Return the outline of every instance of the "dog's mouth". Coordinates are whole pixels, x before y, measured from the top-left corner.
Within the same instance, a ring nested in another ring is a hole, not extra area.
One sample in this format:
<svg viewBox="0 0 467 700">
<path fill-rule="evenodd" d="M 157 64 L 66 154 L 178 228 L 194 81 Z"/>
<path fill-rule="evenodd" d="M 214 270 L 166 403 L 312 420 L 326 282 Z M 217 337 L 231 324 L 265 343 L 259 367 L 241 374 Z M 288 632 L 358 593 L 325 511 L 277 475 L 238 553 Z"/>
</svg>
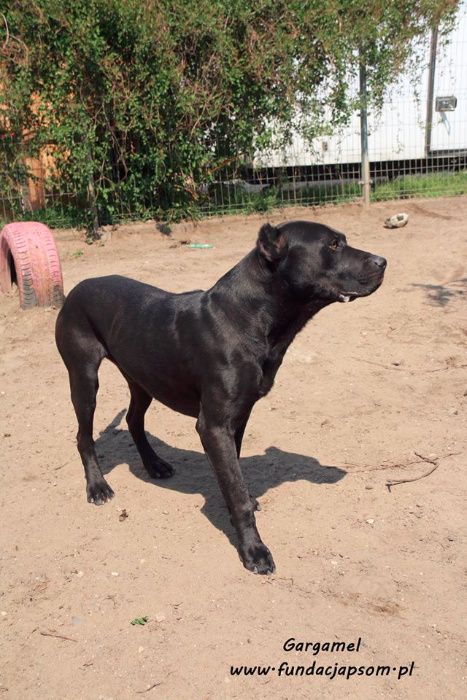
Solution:
<svg viewBox="0 0 467 700">
<path fill-rule="evenodd" d="M 346 303 L 355 300 L 358 296 L 362 296 L 362 295 L 356 292 L 347 292 L 345 293 L 339 293 L 338 296 L 338 301 L 342 303 Z"/>
<path fill-rule="evenodd" d="M 356 298 L 368 296 L 375 292 L 383 282 L 384 274 L 379 273 L 370 276 L 364 280 L 356 279 L 358 285 L 362 287 L 362 291 L 346 291 L 348 290 L 338 292 L 338 302 L 345 303 L 355 300 Z"/>
</svg>

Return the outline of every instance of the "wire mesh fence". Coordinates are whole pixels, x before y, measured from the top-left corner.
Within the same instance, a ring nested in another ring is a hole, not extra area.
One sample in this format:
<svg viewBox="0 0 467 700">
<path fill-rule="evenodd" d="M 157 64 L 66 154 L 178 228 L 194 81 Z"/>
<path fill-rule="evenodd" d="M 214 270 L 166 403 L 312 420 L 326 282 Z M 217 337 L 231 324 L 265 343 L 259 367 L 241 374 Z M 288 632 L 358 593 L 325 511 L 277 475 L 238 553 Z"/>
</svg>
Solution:
<svg viewBox="0 0 467 700">
<path fill-rule="evenodd" d="M 370 201 L 467 194 L 467 3 L 463 2 L 448 45 L 439 45 L 436 32 L 432 36 L 431 45 L 420 58 L 421 71 L 414 83 L 414 76 L 405 75 L 390 89 L 380 110 L 368 112 L 368 153 L 370 164 Z M 196 181 L 191 177 L 182 178 L 178 188 L 184 211 L 196 216 L 265 212 L 276 207 L 322 205 L 362 200 L 363 186 L 360 113 L 356 112 L 344 128 L 307 142 L 297 130 L 285 147 L 247 154 L 230 154 L 222 165 L 212 169 L 205 181 Z M 164 211 L 169 215 L 176 215 L 177 202 L 161 201 L 160 193 L 149 185 L 136 197 L 127 197 L 129 173 L 110 163 L 106 177 L 111 184 L 103 207 L 96 192 L 97 186 L 91 175 L 86 187 L 78 191 L 57 174 L 52 147 L 46 147 L 32 158 L 25 138 L 5 131 L 0 134 L 0 219 L 4 222 L 15 220 L 39 220 L 51 226 L 74 226 L 85 221 L 95 226 L 132 219 L 154 218 Z"/>
</svg>

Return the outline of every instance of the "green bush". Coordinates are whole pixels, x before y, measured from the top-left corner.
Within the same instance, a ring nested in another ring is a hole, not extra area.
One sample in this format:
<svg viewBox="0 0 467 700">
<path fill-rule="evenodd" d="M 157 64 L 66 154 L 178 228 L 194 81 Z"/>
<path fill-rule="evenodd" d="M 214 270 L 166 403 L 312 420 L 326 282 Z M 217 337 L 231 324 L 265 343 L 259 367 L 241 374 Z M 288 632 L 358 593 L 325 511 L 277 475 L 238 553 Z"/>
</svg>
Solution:
<svg viewBox="0 0 467 700">
<path fill-rule="evenodd" d="M 44 146 L 53 146 L 55 169 L 47 183 L 48 193 L 73 195 L 80 221 L 89 227 L 130 216 L 159 216 L 175 219 L 201 212 L 206 199 L 199 186 L 207 187 L 225 166 L 241 175 L 256 147 L 286 143 L 296 125 L 310 138 L 347 120 L 357 105 L 349 95 L 349 76 L 357 73 L 359 59 L 367 65 L 371 103 L 380 103 L 385 88 L 414 57 L 413 45 L 440 21 L 446 31 L 452 22 L 458 0 L 273 0 L 87 0 L 0 0 L 0 85 L 3 89 L 0 101 L 0 148 L 6 161 L 0 195 L 7 196 L 24 177 L 24 155 L 36 156 Z M 252 206 L 270 206 L 270 194 L 263 194 Z"/>
</svg>

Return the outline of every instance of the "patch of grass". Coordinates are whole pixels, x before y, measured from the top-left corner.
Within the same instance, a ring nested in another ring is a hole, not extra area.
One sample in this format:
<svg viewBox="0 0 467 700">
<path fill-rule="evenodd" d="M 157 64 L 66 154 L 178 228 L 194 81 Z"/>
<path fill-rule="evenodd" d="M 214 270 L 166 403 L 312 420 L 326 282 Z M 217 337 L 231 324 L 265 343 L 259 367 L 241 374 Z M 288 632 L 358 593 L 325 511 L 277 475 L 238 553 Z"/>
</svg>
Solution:
<svg viewBox="0 0 467 700">
<path fill-rule="evenodd" d="M 214 214 L 267 212 L 277 207 L 298 206 L 302 205 L 317 206 L 328 204 L 337 204 L 359 200 L 362 195 L 361 185 L 355 180 L 342 182 L 311 182 L 304 189 L 283 189 L 279 186 L 267 188 L 257 193 L 249 193 L 239 187 L 225 187 L 213 193 L 204 207 Z M 371 194 L 371 201 L 395 200 L 416 197 L 429 197 L 452 196 L 467 194 L 467 170 L 456 172 L 444 172 L 401 176 L 385 183 L 376 184 Z"/>
<path fill-rule="evenodd" d="M 244 207 L 243 209 L 246 214 L 268 212 L 281 205 L 280 204 L 278 193 L 275 189 L 269 188 L 257 193 L 245 193 L 246 198 L 244 201 Z"/>
<path fill-rule="evenodd" d="M 265 188 L 259 192 L 249 192 L 242 186 L 220 186 L 213 189 L 208 198 L 203 202 L 202 208 L 203 214 L 210 213 L 217 215 L 233 213 L 241 213 L 248 214 L 260 212 L 267 212 L 279 207 L 310 205 L 315 206 L 330 203 L 339 203 L 353 201 L 361 196 L 361 189 L 359 183 L 354 181 L 335 183 L 328 183 L 324 182 L 310 183 L 307 187 L 300 189 L 284 189 L 279 186 Z"/>
<path fill-rule="evenodd" d="M 287 191 L 281 193 L 282 203 L 285 206 L 309 205 L 314 206 L 324 205 L 330 203 L 335 204 L 339 203 L 350 202 L 361 197 L 361 188 L 357 181 L 347 181 L 343 180 L 339 183 L 333 182 L 324 182 L 312 183 L 304 189 Z"/>
<path fill-rule="evenodd" d="M 458 172 L 443 172 L 427 174 L 410 175 L 400 176 L 389 182 L 377 185 L 371 196 L 372 201 L 380 201 L 394 199 L 406 199 L 412 197 L 427 197 L 450 196 L 467 194 L 467 171 L 460 171 Z"/>
<path fill-rule="evenodd" d="M 357 180 L 325 181 L 308 181 L 305 187 L 299 188 L 298 182 L 293 190 L 290 182 L 279 183 L 255 192 L 248 191 L 248 187 L 238 182 L 212 184 L 209 191 L 197 200 L 184 205 L 175 205 L 171 210 L 163 211 L 159 209 L 134 211 L 134 215 L 112 214 L 112 223 L 120 223 L 126 220 L 145 219 L 150 215 L 155 218 L 170 221 L 179 221 L 185 219 L 197 220 L 207 216 L 238 214 L 267 213 L 276 208 L 284 208 L 292 206 L 320 206 L 328 204 L 337 204 L 361 200 L 362 188 Z M 426 174 L 402 175 L 390 181 L 377 183 L 371 194 L 371 201 L 402 200 L 414 197 L 430 197 L 451 196 L 467 194 L 467 170 L 455 172 L 438 172 Z M 62 203 L 52 202 L 43 208 L 33 212 L 13 213 L 14 219 L 18 221 L 39 221 L 53 228 L 85 228 L 86 210 L 75 203 Z M 95 240 L 91 235 L 89 242 Z"/>
<path fill-rule="evenodd" d="M 18 220 L 27 221 L 37 221 L 47 225 L 50 229 L 59 228 L 71 228 L 78 227 L 83 225 L 83 211 L 79 209 L 77 205 L 63 205 L 55 203 L 33 211 L 27 211 L 21 214 Z"/>
</svg>

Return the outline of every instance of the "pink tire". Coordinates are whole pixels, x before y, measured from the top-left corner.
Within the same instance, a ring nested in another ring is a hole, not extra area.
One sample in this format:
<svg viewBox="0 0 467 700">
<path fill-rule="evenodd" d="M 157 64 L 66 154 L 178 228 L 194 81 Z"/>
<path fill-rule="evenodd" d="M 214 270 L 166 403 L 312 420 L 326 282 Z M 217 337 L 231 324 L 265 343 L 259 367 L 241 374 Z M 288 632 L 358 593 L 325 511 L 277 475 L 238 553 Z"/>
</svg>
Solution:
<svg viewBox="0 0 467 700">
<path fill-rule="evenodd" d="M 4 293 L 8 293 L 11 289 L 13 282 L 16 282 L 19 290 L 20 304 L 23 309 L 39 306 L 61 306 L 64 300 L 62 270 L 56 244 L 51 231 L 43 224 L 35 222 L 20 222 L 6 225 L 0 233 L 0 290 Z"/>
</svg>

